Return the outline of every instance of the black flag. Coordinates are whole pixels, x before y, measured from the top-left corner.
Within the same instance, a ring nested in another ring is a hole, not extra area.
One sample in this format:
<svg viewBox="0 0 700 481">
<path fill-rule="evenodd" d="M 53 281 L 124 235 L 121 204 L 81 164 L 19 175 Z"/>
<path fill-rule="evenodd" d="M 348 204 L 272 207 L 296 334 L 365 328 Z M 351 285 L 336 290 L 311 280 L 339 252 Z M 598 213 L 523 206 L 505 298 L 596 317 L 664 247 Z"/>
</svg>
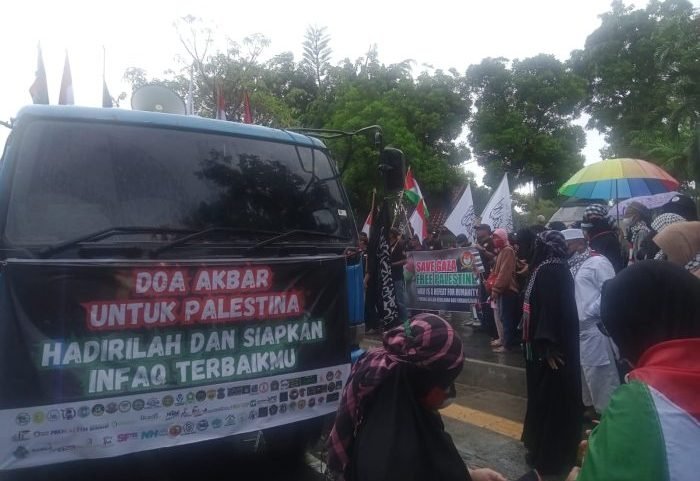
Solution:
<svg viewBox="0 0 700 481">
<path fill-rule="evenodd" d="M 397 300 L 392 274 L 390 249 L 388 237 L 390 229 L 389 206 L 386 198 L 380 206 L 378 214 L 373 219 L 370 235 L 368 250 L 368 262 L 369 282 L 366 301 L 368 303 L 370 312 L 375 312 L 384 331 L 400 324 Z"/>
</svg>

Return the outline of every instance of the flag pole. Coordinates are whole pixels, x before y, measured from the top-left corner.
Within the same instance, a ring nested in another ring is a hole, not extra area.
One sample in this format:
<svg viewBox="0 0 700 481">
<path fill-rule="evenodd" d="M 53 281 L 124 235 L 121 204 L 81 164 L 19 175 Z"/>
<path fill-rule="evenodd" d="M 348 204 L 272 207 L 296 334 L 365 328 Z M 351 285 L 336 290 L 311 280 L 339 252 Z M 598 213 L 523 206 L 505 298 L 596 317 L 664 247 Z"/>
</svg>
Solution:
<svg viewBox="0 0 700 481">
<path fill-rule="evenodd" d="M 402 202 L 405 190 L 406 180 L 411 169 L 411 167 L 409 167 L 406 173 L 404 180 L 404 189 L 402 189 L 399 197 L 397 201 L 398 205 L 402 206 Z M 394 228 L 395 221 L 398 216 L 395 215 L 393 219 L 392 218 L 391 228 Z"/>
<path fill-rule="evenodd" d="M 404 215 L 404 219 L 406 223 L 407 229 L 408 227 L 408 231 L 410 234 L 413 230 L 412 226 L 410 224 L 409 218 L 408 218 L 406 209 L 405 209 L 402 204 L 402 211 Z"/>
<path fill-rule="evenodd" d="M 190 67 L 190 75 L 188 89 L 188 93 L 186 109 L 187 110 L 186 115 L 194 115 L 193 91 L 193 79 L 194 61 Z"/>
</svg>

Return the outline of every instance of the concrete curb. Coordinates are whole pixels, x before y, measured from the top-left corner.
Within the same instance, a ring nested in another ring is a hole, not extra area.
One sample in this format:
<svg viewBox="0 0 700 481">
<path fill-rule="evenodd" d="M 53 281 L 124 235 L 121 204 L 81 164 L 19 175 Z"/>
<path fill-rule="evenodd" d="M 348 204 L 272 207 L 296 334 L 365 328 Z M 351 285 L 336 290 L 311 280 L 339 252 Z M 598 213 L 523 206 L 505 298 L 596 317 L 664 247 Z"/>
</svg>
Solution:
<svg viewBox="0 0 700 481">
<path fill-rule="evenodd" d="M 464 368 L 459 377 L 457 382 L 470 386 L 481 388 L 491 391 L 502 392 L 513 395 L 523 397 L 527 397 L 527 391 L 525 373 L 525 368 L 516 367 L 473 359 L 466 358 L 464 362 Z"/>
</svg>

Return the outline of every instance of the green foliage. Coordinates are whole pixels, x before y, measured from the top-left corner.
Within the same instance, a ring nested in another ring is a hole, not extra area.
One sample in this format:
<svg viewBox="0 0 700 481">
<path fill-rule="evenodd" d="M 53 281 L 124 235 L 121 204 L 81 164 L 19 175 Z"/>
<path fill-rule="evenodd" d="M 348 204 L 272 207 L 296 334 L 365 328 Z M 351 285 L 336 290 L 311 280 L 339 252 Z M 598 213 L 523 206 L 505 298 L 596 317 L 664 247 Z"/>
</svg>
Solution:
<svg viewBox="0 0 700 481">
<path fill-rule="evenodd" d="M 512 193 L 512 199 L 514 210 L 514 224 L 516 229 L 522 228 L 536 224 L 538 215 L 543 215 L 548 221 L 554 213 L 560 208 L 559 203 L 555 200 L 537 198 L 532 195 L 527 195 L 516 193 Z"/>
<path fill-rule="evenodd" d="M 482 213 L 492 194 L 492 189 L 484 185 L 478 185 L 476 182 L 474 173 L 470 172 L 466 172 L 466 180 L 469 184 L 471 186 L 472 196 L 475 212 Z"/>
<path fill-rule="evenodd" d="M 301 65 L 315 80 L 317 87 L 321 88 L 326 75 L 330 67 L 330 60 L 332 51 L 329 46 L 331 38 L 326 32 L 326 27 L 308 26 L 303 44 L 303 59 Z"/>
<path fill-rule="evenodd" d="M 571 64 L 575 71 L 588 80 L 589 87 L 583 108 L 591 115 L 589 126 L 605 134 L 609 147 L 605 152 L 606 156 L 642 158 L 660 164 L 682 179 L 700 179 L 697 157 L 692 156 L 692 143 L 697 137 L 700 109 L 700 18 L 690 2 L 683 0 L 651 1 L 645 9 L 626 8 L 620 0 L 613 2 L 611 11 L 603 15 L 601 26 L 589 36 L 583 50 L 572 53 Z"/>
<path fill-rule="evenodd" d="M 477 109 L 469 122 L 469 139 L 477 160 L 486 170 L 485 182 L 494 188 L 505 172 L 509 173 L 514 187 L 533 181 L 541 197 L 553 197 L 558 187 L 570 176 L 583 165 L 581 151 L 585 145 L 585 136 L 582 128 L 571 123 L 578 114 L 578 105 L 584 94 L 585 86 L 583 80 L 574 74 L 553 56 L 539 55 L 525 60 L 514 60 L 510 66 L 508 60 L 501 58 L 489 58 L 467 69 L 467 81 Z"/>
<path fill-rule="evenodd" d="M 330 106 L 324 126 L 335 129 L 354 130 L 368 125 L 377 124 L 382 126 L 386 143 L 402 150 L 411 166 L 430 205 L 437 196 L 450 193 L 460 179 L 457 165 L 468 158 L 468 151 L 465 146 L 453 142 L 461 132 L 461 127 L 469 114 L 469 103 L 459 74 L 439 71 L 432 75 L 422 74 L 413 80 L 408 62 L 392 65 L 381 64 L 376 57 L 376 51 L 370 51 L 367 56 L 351 64 L 348 59 L 332 71 L 334 98 Z M 356 205 L 364 207 L 370 197 L 369 193 L 378 180 L 376 169 L 377 158 L 372 146 L 372 139 L 357 139 L 344 178 L 345 184 L 355 196 Z"/>
<path fill-rule="evenodd" d="M 609 11 L 601 16 L 601 25 L 587 39 L 584 50 L 574 51 L 566 64 L 545 53 L 526 59 L 487 58 L 467 69 L 465 76 L 453 69 L 414 73 L 412 60 L 387 65 L 381 62 L 375 45 L 363 57 L 331 64 L 331 38 L 325 27 L 309 26 L 305 34 L 301 60 L 286 52 L 267 56 L 270 40 L 258 33 L 239 42 L 228 39 L 225 48 L 216 50 L 215 33 L 204 21 L 188 15 L 174 24 L 184 52 L 174 69 L 157 78 L 137 66 L 127 70 L 124 77 L 135 88 L 153 82 L 165 85 L 184 97 L 193 78 L 195 113 L 209 118 L 215 115 L 217 86 L 222 88 L 229 120 L 242 121 L 244 94 L 249 94 L 255 124 L 277 127 L 312 127 L 350 131 L 374 124 L 382 125 L 385 145 L 402 149 L 430 205 L 448 206 L 454 193 L 470 181 L 477 212 L 484 208 L 491 189 L 477 186 L 460 165 L 472 156 L 486 171 L 486 186 L 494 187 L 507 171 L 513 189 L 532 181 L 537 198 L 516 196 L 518 222 L 531 223 L 537 215 L 551 216 L 558 187 L 583 165 L 584 129 L 572 123 L 583 111 L 590 115 L 589 128 L 603 132 L 608 143 L 603 157 L 638 157 L 661 164 L 680 179 L 700 181 L 700 16 L 687 0 L 652 0 L 644 9 L 627 8 L 621 0 L 614 0 Z M 374 137 L 370 136 L 327 142 L 339 163 L 352 204 L 361 214 L 369 208 L 372 189 L 380 185 Z M 466 125 L 471 150 L 459 139 Z"/>
<path fill-rule="evenodd" d="M 227 118 L 240 121 L 243 116 L 242 100 L 245 92 L 249 93 L 255 124 L 279 127 L 299 126 L 353 131 L 376 123 L 383 128 L 385 144 L 403 150 L 429 201 L 444 199 L 464 178 L 458 166 L 470 157 L 466 145 L 456 141 L 470 113 L 470 103 L 464 79 L 456 71 L 413 74 L 410 60 L 388 66 L 380 62 L 376 47 L 354 62 L 346 59 L 337 66 L 330 66 L 331 46 L 325 28 L 309 27 L 304 44 L 304 58 L 297 63 L 291 53 L 278 54 L 265 62 L 258 61 L 270 42 L 261 35 L 248 36 L 242 43 L 230 42 L 226 52 L 205 53 L 212 41 L 209 31 L 194 17 L 184 17 L 179 26 L 181 41 L 190 56 L 181 72 L 171 72 L 165 79 L 149 78 L 146 72 L 137 68 L 129 69 L 124 77 L 136 87 L 153 81 L 168 86 L 184 97 L 188 91 L 190 63 L 194 71 L 194 104 L 199 115 L 213 117 L 216 105 L 215 88 L 220 83 L 227 105 Z M 360 212 L 369 208 L 372 189 L 379 186 L 378 159 L 373 137 L 357 137 L 349 147 L 346 141 L 328 142 L 344 171 L 343 179 L 354 207 Z"/>
</svg>

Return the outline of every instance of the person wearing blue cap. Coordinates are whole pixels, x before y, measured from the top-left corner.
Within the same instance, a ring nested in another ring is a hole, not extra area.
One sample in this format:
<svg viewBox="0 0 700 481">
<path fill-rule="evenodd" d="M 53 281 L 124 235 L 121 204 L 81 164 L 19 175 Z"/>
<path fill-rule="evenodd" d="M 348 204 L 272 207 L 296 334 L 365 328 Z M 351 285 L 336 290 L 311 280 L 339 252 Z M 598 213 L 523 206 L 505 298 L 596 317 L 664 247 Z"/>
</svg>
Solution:
<svg viewBox="0 0 700 481">
<path fill-rule="evenodd" d="M 582 376 L 582 402 L 588 408 L 593 408 L 600 415 L 607 405 L 613 392 L 619 385 L 620 378 L 615 359 L 615 345 L 597 328 L 601 318 L 600 309 L 602 287 L 606 281 L 615 277 L 614 268 L 607 258 L 591 250 L 581 229 L 567 229 L 562 232 L 566 241 L 570 254 L 569 263 L 570 270 L 574 279 L 575 295 L 579 321 L 580 356 Z"/>
</svg>

